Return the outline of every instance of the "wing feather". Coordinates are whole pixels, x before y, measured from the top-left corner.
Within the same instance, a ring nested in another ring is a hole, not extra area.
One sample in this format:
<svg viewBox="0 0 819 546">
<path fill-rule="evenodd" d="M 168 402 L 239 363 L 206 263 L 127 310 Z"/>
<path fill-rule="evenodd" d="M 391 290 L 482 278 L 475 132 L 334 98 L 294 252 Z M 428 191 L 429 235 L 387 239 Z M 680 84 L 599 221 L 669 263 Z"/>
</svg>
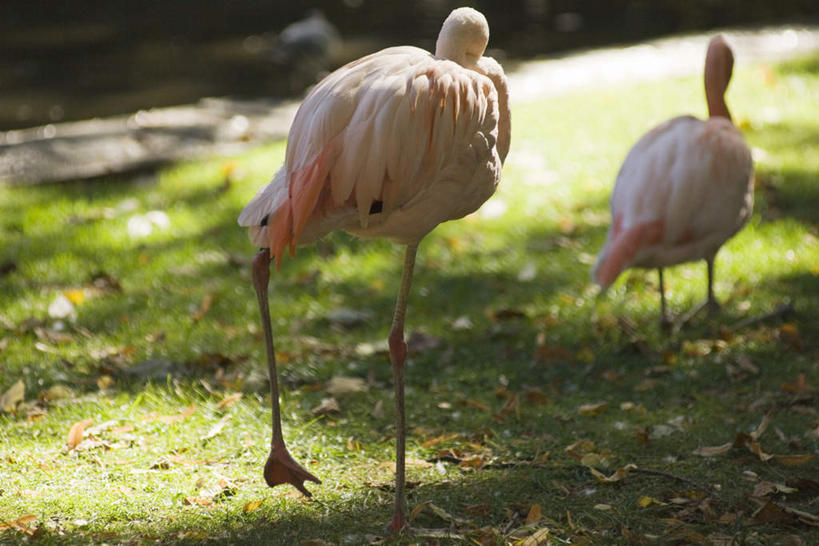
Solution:
<svg viewBox="0 0 819 546">
<path fill-rule="evenodd" d="M 360 228 L 367 228 L 372 202 L 383 201 L 382 213 L 399 209 L 436 179 L 434 174 L 442 171 L 456 149 L 469 150 L 478 131 L 497 132 L 497 94 L 490 78 L 416 48 L 400 47 L 387 49 L 343 67 L 318 84 L 301 105 L 290 131 L 283 175 L 272 182 L 286 185 L 286 198 L 270 204 L 277 206 L 267 214 L 275 221 L 266 226 L 266 235 L 272 252 L 278 259 L 285 248 L 297 244 L 300 233 L 310 224 L 311 239 L 322 234 L 312 225 L 326 215 L 333 215 L 332 229 L 338 228 L 338 211 L 348 208 L 355 213 Z M 252 202 L 247 209 L 257 210 L 262 205 Z"/>
</svg>

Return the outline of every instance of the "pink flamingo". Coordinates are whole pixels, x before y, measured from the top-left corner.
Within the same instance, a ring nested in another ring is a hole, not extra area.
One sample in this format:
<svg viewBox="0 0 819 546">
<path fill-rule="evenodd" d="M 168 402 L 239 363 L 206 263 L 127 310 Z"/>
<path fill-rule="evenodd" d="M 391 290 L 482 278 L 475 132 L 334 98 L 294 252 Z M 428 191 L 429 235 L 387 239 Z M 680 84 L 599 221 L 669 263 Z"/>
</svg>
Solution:
<svg viewBox="0 0 819 546">
<path fill-rule="evenodd" d="M 441 222 L 460 218 L 478 209 L 495 191 L 510 144 L 510 117 L 507 84 L 502 68 L 494 59 L 483 56 L 490 32 L 484 16 L 469 7 L 454 10 L 444 22 L 437 41 L 435 55 L 414 47 L 392 47 L 359 59 L 331 73 L 312 90 L 300 106 L 289 132 L 285 163 L 270 183 L 263 187 L 241 213 L 238 224 L 248 227 L 252 242 L 262 248 L 253 262 L 253 279 L 264 327 L 272 402 L 272 430 L 271 451 L 263 472 L 269 487 L 288 482 L 309 497 L 304 481 L 321 482 L 290 457 L 281 430 L 275 357 L 268 306 L 269 262 L 275 257 L 277 267 L 288 246 L 292 256 L 296 245 L 310 244 L 333 230 L 342 230 L 364 237 L 385 237 L 406 246 L 401 282 L 389 337 L 389 352 L 393 370 L 396 411 L 396 469 L 394 514 L 389 527 L 394 533 L 406 527 L 405 464 L 404 362 L 407 350 L 404 338 L 404 321 L 417 247 L 421 239 Z"/>
<path fill-rule="evenodd" d="M 704 77 L 709 119 L 703 121 L 691 116 L 682 116 L 671 119 L 649 131 L 630 150 L 618 174 L 611 200 L 612 225 L 591 274 L 593 280 L 605 289 L 612 284 L 623 270 L 631 267 L 658 268 L 661 303 L 661 327 L 671 327 L 671 321 L 667 313 L 663 279 L 663 267 L 702 259 L 706 260 L 708 276 L 707 298 L 684 317 L 682 324 L 707 305 L 710 316 L 719 307 L 713 293 L 714 258 L 721 245 L 741 229 L 751 215 L 753 204 L 753 169 L 751 155 L 741 133 L 733 124 L 724 98 L 732 73 L 734 55 L 722 36 L 715 36 L 709 43 L 705 63 Z"/>
</svg>

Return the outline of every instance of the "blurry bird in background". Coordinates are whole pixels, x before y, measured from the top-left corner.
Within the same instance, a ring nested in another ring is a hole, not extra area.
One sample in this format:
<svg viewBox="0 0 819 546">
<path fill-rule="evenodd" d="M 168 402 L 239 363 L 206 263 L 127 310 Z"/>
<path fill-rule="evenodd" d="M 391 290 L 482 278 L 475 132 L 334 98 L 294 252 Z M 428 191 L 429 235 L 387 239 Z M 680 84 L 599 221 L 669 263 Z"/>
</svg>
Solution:
<svg viewBox="0 0 819 546">
<path fill-rule="evenodd" d="M 661 304 L 661 328 L 670 328 L 673 324 L 666 307 L 663 273 L 664 267 L 702 259 L 706 261 L 708 275 L 707 298 L 679 320 L 677 326 L 686 322 L 705 306 L 711 315 L 719 307 L 713 293 L 714 259 L 721 246 L 744 226 L 751 214 L 753 205 L 753 169 L 750 151 L 741 133 L 733 124 L 724 96 L 732 74 L 734 53 L 721 35 L 710 40 L 706 55 L 704 79 L 709 118 L 703 121 L 691 116 L 680 116 L 664 122 L 644 135 L 630 150 L 618 174 L 611 199 L 611 224 L 605 245 L 600 252 L 591 274 L 593 280 L 605 289 L 613 283 L 623 270 L 634 267 L 658 269 Z"/>
</svg>

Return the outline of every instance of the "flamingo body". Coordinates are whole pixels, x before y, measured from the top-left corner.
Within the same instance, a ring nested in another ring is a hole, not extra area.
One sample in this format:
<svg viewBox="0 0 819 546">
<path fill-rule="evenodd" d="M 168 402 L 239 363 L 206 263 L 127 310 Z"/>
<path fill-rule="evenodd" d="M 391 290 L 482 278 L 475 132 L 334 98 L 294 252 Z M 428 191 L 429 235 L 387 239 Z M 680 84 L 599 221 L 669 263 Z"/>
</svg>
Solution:
<svg viewBox="0 0 819 546">
<path fill-rule="evenodd" d="M 309 243 L 336 229 L 367 237 L 385 237 L 403 244 L 417 242 L 442 221 L 460 218 L 476 210 L 495 191 L 509 144 L 507 87 L 502 69 L 492 58 L 480 58 L 471 69 L 414 47 L 394 47 L 375 53 L 340 68 L 316 86 L 300 106 L 290 130 L 285 163 L 269 184 L 262 188 L 240 215 L 239 224 L 249 227 L 249 236 L 256 246 L 269 248 L 279 262 L 286 248 Z"/>
<path fill-rule="evenodd" d="M 732 75 L 733 53 L 721 35 L 709 41 L 705 62 L 704 80 L 709 119 L 702 120 L 689 116 L 680 116 L 667 121 L 646 133 L 630 150 L 618 174 L 611 199 L 612 222 L 604 245 L 592 270 L 592 279 L 605 289 L 613 283 L 622 271 L 631 267 L 658 268 L 661 303 L 661 327 L 672 326 L 666 310 L 663 276 L 663 267 L 701 259 L 705 259 L 708 270 L 708 295 L 706 301 L 683 318 L 682 325 L 707 304 L 710 313 L 718 307 L 713 291 L 714 259 L 720 247 L 748 222 L 753 206 L 753 170 L 751 154 L 740 132 L 733 124 L 724 96 Z"/>
<path fill-rule="evenodd" d="M 651 268 L 669 266 L 713 257 L 721 245 L 733 236 L 749 219 L 753 204 L 753 170 L 750 152 L 739 130 L 727 118 L 717 117 L 701 120 L 691 116 L 680 116 L 664 122 L 647 133 L 630 150 L 617 177 L 611 200 L 612 225 L 592 273 L 593 280 L 605 288 L 613 283 L 621 272 L 630 267 Z"/>
</svg>

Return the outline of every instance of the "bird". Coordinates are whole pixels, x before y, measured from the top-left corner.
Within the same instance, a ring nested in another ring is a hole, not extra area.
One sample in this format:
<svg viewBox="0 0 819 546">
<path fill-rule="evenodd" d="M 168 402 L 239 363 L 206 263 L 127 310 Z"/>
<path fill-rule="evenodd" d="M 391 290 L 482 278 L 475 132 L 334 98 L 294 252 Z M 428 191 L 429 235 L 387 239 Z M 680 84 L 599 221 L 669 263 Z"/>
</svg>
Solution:
<svg viewBox="0 0 819 546">
<path fill-rule="evenodd" d="M 325 75 L 333 60 L 339 56 L 342 46 L 342 39 L 336 27 L 317 8 L 309 11 L 308 16 L 284 27 L 269 48 L 264 52 L 273 62 L 287 70 L 287 78 L 291 93 L 298 93 L 305 87 L 314 83 L 321 76 Z"/>
<path fill-rule="evenodd" d="M 733 123 L 724 97 L 733 71 L 733 52 L 723 36 L 718 34 L 709 40 L 704 69 L 704 84 L 709 116 L 705 121 L 689 115 L 672 118 L 651 129 L 630 149 L 618 173 L 610 202 L 612 221 L 604 244 L 591 271 L 592 280 L 605 290 L 628 268 L 658 268 L 660 303 L 660 325 L 663 330 L 685 323 L 705 306 L 710 316 L 720 308 L 713 291 L 715 257 L 721 246 L 747 223 L 753 208 L 753 165 L 750 151 L 741 133 Z M 675 325 L 667 313 L 663 275 L 663 267 L 705 259 L 707 267 L 707 297 Z"/>
<path fill-rule="evenodd" d="M 271 262 L 275 260 L 277 270 L 285 252 L 293 255 L 297 246 L 309 244 L 338 229 L 357 236 L 386 238 L 406 247 L 401 279 L 388 341 L 394 381 L 396 456 L 395 497 L 393 516 L 387 529 L 397 533 L 406 528 L 404 370 L 407 347 L 403 336 L 409 291 L 419 242 L 440 223 L 462 217 L 477 210 L 496 190 L 510 145 L 511 127 L 508 84 L 501 64 L 484 54 L 489 38 L 489 26 L 483 14 L 471 8 L 455 8 L 444 21 L 437 40 L 435 53 L 411 46 L 390 47 L 347 64 L 320 81 L 305 98 L 295 116 L 289 132 L 284 164 L 242 211 L 237 222 L 248 229 L 250 240 L 261 249 L 253 260 L 252 271 L 264 332 L 272 403 L 272 447 L 263 474 L 269 486 L 288 483 L 309 497 L 304 481 L 321 482 L 291 458 L 282 435 L 275 357 L 269 313 L 268 288 Z"/>
</svg>

